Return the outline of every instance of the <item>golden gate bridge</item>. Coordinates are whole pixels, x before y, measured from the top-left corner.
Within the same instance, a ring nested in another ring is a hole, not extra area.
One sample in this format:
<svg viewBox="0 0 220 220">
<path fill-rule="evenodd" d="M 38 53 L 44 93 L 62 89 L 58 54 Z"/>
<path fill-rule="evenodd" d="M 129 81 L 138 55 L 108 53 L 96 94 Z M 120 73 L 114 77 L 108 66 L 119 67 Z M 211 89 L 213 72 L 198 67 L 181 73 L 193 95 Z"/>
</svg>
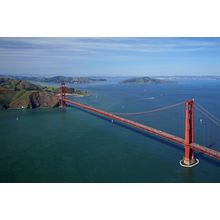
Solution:
<svg viewBox="0 0 220 220">
<path fill-rule="evenodd" d="M 197 152 L 202 153 L 215 159 L 220 160 L 220 152 L 207 146 L 201 144 L 195 143 L 195 109 L 197 109 L 202 115 L 208 119 L 213 123 L 219 128 L 220 126 L 220 120 L 215 116 L 198 103 L 195 103 L 193 99 L 167 106 L 165 106 L 151 110 L 136 112 L 109 112 L 96 108 L 74 101 L 70 100 L 66 98 L 67 94 L 67 89 L 64 83 L 62 83 L 60 89 L 59 102 L 61 107 L 64 108 L 69 104 L 79 108 L 105 117 L 116 121 L 128 126 L 132 127 L 168 141 L 182 146 L 184 147 L 184 155 L 182 160 L 180 160 L 180 165 L 184 167 L 192 167 L 198 164 L 199 160 L 194 156 L 194 151 Z M 157 112 L 168 109 L 174 108 L 181 105 L 185 105 L 185 138 L 182 138 L 164 131 L 154 128 L 120 116 L 118 115 L 140 115 L 148 113 Z"/>
</svg>

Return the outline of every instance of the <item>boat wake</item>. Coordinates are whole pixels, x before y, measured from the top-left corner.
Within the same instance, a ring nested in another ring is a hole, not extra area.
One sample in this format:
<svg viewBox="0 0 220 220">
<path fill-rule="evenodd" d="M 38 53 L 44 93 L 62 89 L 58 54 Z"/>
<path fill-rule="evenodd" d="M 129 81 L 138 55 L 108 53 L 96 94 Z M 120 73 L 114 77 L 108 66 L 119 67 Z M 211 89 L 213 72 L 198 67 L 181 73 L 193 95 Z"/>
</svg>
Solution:
<svg viewBox="0 0 220 220">
<path fill-rule="evenodd" d="M 147 97 L 142 99 L 146 100 L 152 100 L 156 98 L 154 97 Z"/>
</svg>

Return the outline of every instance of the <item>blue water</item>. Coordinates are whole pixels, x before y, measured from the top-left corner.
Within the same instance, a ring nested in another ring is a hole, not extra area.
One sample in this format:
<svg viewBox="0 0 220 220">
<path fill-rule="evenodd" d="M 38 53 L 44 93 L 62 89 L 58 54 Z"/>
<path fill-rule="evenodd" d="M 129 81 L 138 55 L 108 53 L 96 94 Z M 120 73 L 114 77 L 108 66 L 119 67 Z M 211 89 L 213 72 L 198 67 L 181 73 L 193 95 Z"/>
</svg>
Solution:
<svg viewBox="0 0 220 220">
<path fill-rule="evenodd" d="M 0 182 L 220 182 L 220 162 L 200 154 L 195 154 L 200 161 L 199 165 L 191 169 L 180 167 L 179 162 L 183 156 L 183 147 L 171 144 L 167 142 L 110 121 L 73 107 L 69 107 L 65 110 L 59 109 L 9 110 L 0 112 Z M 111 112 L 132 112 L 148 110 L 172 104 L 193 98 L 220 119 L 220 80 L 194 81 L 180 81 L 168 84 L 148 85 L 126 85 L 115 83 L 104 83 L 93 85 L 76 86 L 87 91 L 92 95 L 82 98 L 71 98 L 77 101 Z M 128 118 L 180 136 L 184 138 L 184 105 L 172 109 L 160 112 L 136 116 L 126 116 Z M 197 116 L 196 121 L 197 130 L 196 139 L 201 142 L 203 141 L 199 129 L 199 122 L 200 116 Z M 220 150 L 220 144 L 217 137 L 213 148 Z"/>
</svg>

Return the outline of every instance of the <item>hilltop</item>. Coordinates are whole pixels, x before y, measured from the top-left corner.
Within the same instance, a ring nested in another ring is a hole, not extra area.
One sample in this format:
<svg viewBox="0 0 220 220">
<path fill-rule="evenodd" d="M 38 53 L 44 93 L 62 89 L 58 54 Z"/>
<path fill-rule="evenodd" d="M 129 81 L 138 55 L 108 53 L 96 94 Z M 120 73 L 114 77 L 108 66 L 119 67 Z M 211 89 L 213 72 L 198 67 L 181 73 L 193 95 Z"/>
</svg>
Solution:
<svg viewBox="0 0 220 220">
<path fill-rule="evenodd" d="M 37 85 L 34 84 L 24 80 L 19 80 L 4 78 L 0 78 L 0 109 L 15 108 L 27 108 L 50 107 L 54 107 L 58 106 L 59 102 L 57 95 L 59 88 L 53 87 L 44 87 Z M 83 91 L 74 89 L 75 88 L 70 88 L 67 92 L 73 95 L 82 96 L 88 95 L 88 93 Z"/>
</svg>

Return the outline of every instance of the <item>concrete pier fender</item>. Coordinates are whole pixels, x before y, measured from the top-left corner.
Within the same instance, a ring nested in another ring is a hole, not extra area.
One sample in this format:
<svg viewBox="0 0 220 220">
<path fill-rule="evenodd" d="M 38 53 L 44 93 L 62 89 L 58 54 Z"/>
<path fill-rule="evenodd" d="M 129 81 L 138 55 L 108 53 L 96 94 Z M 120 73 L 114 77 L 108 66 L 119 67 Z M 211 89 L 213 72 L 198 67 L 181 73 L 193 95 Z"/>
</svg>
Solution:
<svg viewBox="0 0 220 220">
<path fill-rule="evenodd" d="M 187 162 L 183 159 L 179 161 L 181 162 L 179 162 L 181 166 L 187 168 L 191 168 L 197 165 L 198 163 L 199 165 L 199 161 L 196 157 L 194 160 L 195 161 L 189 161 L 191 162 L 187 161 Z"/>
</svg>

